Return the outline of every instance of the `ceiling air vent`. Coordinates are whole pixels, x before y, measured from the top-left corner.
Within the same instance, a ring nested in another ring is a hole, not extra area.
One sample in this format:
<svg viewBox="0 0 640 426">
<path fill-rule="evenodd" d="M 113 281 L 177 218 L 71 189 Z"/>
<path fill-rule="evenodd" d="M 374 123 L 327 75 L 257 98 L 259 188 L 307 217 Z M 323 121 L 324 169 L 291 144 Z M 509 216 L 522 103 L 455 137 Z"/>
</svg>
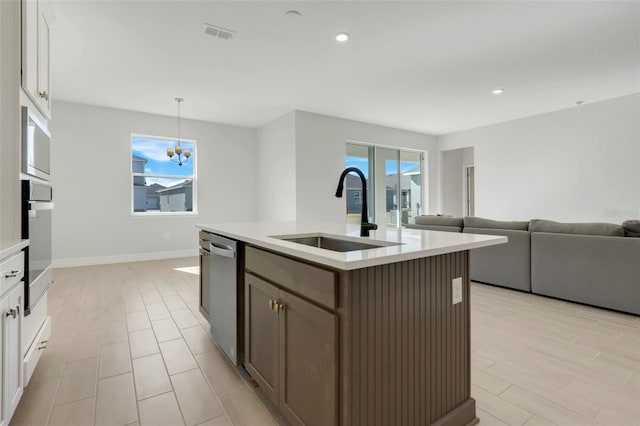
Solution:
<svg viewBox="0 0 640 426">
<path fill-rule="evenodd" d="M 231 39 L 235 35 L 234 31 L 215 26 L 204 22 L 204 32 L 205 34 L 227 40 Z"/>
</svg>

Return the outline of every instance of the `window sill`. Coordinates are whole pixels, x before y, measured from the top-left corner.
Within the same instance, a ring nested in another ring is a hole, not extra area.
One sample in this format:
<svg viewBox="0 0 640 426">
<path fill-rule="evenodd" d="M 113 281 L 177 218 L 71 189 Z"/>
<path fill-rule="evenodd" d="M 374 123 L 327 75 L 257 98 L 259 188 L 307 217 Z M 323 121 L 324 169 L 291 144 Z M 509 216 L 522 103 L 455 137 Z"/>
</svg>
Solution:
<svg viewBox="0 0 640 426">
<path fill-rule="evenodd" d="M 129 216 L 135 219 L 152 218 L 177 218 L 175 217 L 185 218 L 198 217 L 198 211 L 192 212 L 131 212 Z"/>
</svg>

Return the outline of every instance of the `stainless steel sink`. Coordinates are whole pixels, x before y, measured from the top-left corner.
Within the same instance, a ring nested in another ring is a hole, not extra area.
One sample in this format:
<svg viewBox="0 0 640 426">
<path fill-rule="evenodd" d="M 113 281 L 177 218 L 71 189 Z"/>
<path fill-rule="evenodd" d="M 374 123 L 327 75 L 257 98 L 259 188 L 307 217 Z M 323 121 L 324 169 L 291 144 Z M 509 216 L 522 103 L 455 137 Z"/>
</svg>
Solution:
<svg viewBox="0 0 640 426">
<path fill-rule="evenodd" d="M 364 242 L 338 238 L 320 234 L 312 235 L 303 235 L 276 236 L 272 237 L 275 238 L 291 242 L 338 252 L 345 252 L 372 249 L 390 246 L 399 245 L 400 243 L 381 241 L 376 241 L 376 240 Z"/>
</svg>

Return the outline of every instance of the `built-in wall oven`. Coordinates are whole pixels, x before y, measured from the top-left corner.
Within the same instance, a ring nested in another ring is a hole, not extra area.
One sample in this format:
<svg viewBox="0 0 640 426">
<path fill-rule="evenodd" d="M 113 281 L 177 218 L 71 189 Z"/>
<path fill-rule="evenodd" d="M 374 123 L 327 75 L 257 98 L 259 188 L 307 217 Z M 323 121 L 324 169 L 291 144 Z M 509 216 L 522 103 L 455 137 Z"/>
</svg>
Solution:
<svg viewBox="0 0 640 426">
<path fill-rule="evenodd" d="M 22 236 L 29 239 L 29 245 L 26 250 L 25 286 L 24 303 L 24 314 L 28 315 L 37 304 L 53 282 L 52 259 L 52 217 L 53 205 L 52 188 L 48 183 L 34 180 L 22 180 Z"/>
</svg>

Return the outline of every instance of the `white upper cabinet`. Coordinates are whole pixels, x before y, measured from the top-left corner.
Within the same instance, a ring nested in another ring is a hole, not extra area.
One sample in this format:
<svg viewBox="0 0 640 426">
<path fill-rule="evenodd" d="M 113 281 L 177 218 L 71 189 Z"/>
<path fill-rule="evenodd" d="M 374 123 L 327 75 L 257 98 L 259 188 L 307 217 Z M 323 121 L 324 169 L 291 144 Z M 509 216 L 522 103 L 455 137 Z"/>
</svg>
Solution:
<svg viewBox="0 0 640 426">
<path fill-rule="evenodd" d="M 47 119 L 50 119 L 50 35 L 50 24 L 47 16 L 45 0 L 22 0 L 22 87 L 34 103 Z"/>
</svg>

